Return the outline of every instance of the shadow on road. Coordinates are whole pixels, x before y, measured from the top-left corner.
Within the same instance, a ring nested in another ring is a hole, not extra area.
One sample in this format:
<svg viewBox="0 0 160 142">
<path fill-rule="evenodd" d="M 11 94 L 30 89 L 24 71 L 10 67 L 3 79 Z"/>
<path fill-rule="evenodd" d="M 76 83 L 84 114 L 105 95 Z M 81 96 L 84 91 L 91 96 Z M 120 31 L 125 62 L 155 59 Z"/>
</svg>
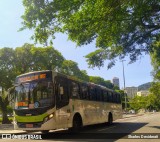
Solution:
<svg viewBox="0 0 160 142">
<path fill-rule="evenodd" d="M 114 139 L 114 140 L 118 139 L 126 137 L 124 136 L 128 137 L 128 135 L 139 129 L 149 123 L 132 123 L 126 122 L 128 123 L 115 123 L 112 125 L 104 124 L 100 124 L 83 127 L 79 133 L 72 133 L 68 130 L 59 131 L 55 132 L 51 132 L 47 134 L 42 134 L 42 138 L 44 139 L 65 140 L 83 140 L 81 139 L 89 140 L 91 139 L 97 141 L 97 139 Z"/>
</svg>

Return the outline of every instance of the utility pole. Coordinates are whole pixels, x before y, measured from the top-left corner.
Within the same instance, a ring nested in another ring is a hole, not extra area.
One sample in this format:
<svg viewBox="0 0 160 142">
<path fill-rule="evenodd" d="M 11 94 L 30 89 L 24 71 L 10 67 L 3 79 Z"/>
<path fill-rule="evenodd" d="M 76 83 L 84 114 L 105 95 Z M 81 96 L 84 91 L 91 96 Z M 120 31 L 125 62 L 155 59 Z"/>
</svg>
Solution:
<svg viewBox="0 0 160 142">
<path fill-rule="evenodd" d="M 122 63 L 126 60 L 121 60 L 123 68 L 123 77 L 124 87 L 124 91 L 125 103 L 125 111 L 127 108 L 127 100 L 125 92 L 125 78 L 124 67 L 124 63 Z"/>
</svg>

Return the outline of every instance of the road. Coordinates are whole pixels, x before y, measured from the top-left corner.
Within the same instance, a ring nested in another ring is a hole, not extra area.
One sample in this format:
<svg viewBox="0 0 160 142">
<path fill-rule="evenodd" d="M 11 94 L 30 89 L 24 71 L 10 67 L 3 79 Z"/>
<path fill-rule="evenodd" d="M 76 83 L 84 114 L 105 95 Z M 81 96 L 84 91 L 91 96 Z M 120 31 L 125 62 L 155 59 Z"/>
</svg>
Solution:
<svg viewBox="0 0 160 142">
<path fill-rule="evenodd" d="M 111 139 L 107 139 L 107 141 L 115 141 L 119 142 L 126 141 L 132 142 L 130 141 L 160 141 L 160 113 L 156 112 L 158 113 L 150 113 L 139 116 L 120 119 L 114 122 L 114 124 L 110 126 L 106 124 L 95 125 L 86 127 L 81 130 L 81 133 L 77 134 L 68 134 L 67 130 L 56 132 L 51 131 L 49 134 L 41 135 L 43 139 L 42 141 L 46 142 L 51 141 L 87 141 L 96 141 L 94 142 L 104 141 L 106 142 L 106 137 Z M 22 140 L 13 139 L 11 140 L 5 140 L 5 141 L 9 142 L 11 141 L 13 142 L 22 141 Z M 40 133 L 30 133 L 30 135 L 40 135 Z M 153 139 L 148 138 L 149 139 L 142 139 L 145 137 L 152 137 L 152 138 Z M 76 138 L 77 139 L 73 139 L 72 136 Z M 0 141 L 4 141 L 4 140 L 5 139 L 1 140 Z M 24 140 L 24 141 L 28 141 L 28 140 Z M 30 141 L 34 141 L 32 140 L 30 140 Z M 159 139 L 156 138 L 158 137 Z"/>
</svg>

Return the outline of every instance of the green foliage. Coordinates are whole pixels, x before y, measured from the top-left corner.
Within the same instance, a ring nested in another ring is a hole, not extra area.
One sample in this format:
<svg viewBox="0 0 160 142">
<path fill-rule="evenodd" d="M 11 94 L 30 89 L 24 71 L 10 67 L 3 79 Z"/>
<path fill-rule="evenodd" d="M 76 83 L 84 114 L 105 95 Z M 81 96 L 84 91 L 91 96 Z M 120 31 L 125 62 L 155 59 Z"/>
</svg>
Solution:
<svg viewBox="0 0 160 142">
<path fill-rule="evenodd" d="M 121 89 L 117 86 L 114 86 L 113 89 L 115 90 L 119 90 Z"/>
<path fill-rule="evenodd" d="M 61 53 L 56 50 L 52 47 L 51 46 L 47 47 L 34 47 L 34 45 L 30 44 L 25 44 L 21 47 L 18 47 L 14 49 L 10 48 L 1 48 L 0 51 L 0 62 L 1 66 L 0 71 L 0 85 L 5 89 L 7 89 L 11 87 L 14 80 L 16 76 L 27 72 L 41 70 L 54 70 L 58 71 L 63 67 L 61 67 L 64 60 L 65 60 Z"/>
<path fill-rule="evenodd" d="M 115 58 L 119 56 L 121 60 L 127 55 L 129 55 L 132 64 L 143 52 L 147 53 L 151 51 L 152 47 L 152 43 L 155 41 L 159 41 L 159 37 L 160 23 L 159 19 L 160 17 L 159 10 L 160 5 L 159 0 L 132 0 L 128 1 L 124 0 L 71 0 L 23 0 L 23 4 L 25 8 L 25 12 L 22 17 L 23 19 L 23 29 L 29 28 L 35 30 L 33 38 L 37 41 L 35 42 L 46 43 L 51 35 L 53 39 L 56 32 L 62 32 L 67 33 L 69 37 L 72 41 L 76 42 L 78 46 L 88 44 L 95 40 L 96 42 L 97 51 L 93 52 L 86 56 L 88 61 L 89 65 L 93 67 L 96 66 L 100 67 L 104 65 L 104 60 L 107 59 L 111 60 L 111 63 L 109 63 L 108 68 L 112 67 L 115 62 Z"/>
<path fill-rule="evenodd" d="M 89 76 L 88 76 L 86 71 L 82 70 L 83 71 L 80 70 L 77 63 L 73 61 L 69 60 L 64 60 L 62 64 L 61 72 L 65 74 L 70 76 L 77 77 L 77 78 L 82 80 L 87 81 L 89 80 Z"/>
<path fill-rule="evenodd" d="M 12 107 L 8 105 L 7 108 L 7 114 L 13 114 L 13 108 Z"/>
<path fill-rule="evenodd" d="M 104 86 L 108 88 L 113 89 L 113 85 L 109 80 L 105 80 L 102 78 L 98 76 L 89 76 L 89 81 L 94 83 L 97 84 Z"/>
<path fill-rule="evenodd" d="M 16 72 L 16 68 L 15 64 L 12 63 L 16 63 L 16 56 L 14 50 L 12 48 L 4 47 L 6 48 L 1 48 L 0 51 L 0 86 L 4 87 L 5 88 L 9 88 L 12 84 L 12 83 L 15 78 Z"/>
<path fill-rule="evenodd" d="M 153 83 L 152 84 L 152 85 L 150 89 L 151 94 L 150 96 L 150 100 L 151 104 L 150 102 L 152 108 L 159 110 L 160 108 L 160 82 L 155 82 Z"/>
<path fill-rule="evenodd" d="M 140 109 L 145 109 L 152 110 L 154 109 L 159 110 L 160 108 L 160 82 L 155 82 L 153 83 L 152 84 L 150 90 L 150 94 L 147 96 L 137 96 L 133 98 L 130 102 L 130 105 L 131 109 L 135 109 L 136 111 Z"/>
<path fill-rule="evenodd" d="M 147 109 L 148 107 L 148 96 L 136 96 L 128 103 L 130 104 L 130 108 L 136 110 L 134 111 L 138 111 L 140 109 Z"/>
<path fill-rule="evenodd" d="M 73 61 L 69 60 L 65 60 L 65 59 L 61 54 L 61 53 L 56 50 L 52 47 L 51 46 L 45 47 L 35 47 L 34 45 L 25 43 L 22 47 L 18 47 L 14 49 L 10 48 L 1 48 L 0 51 L 0 62 L 2 66 L 0 69 L 0 79 L 1 77 L 0 83 L 3 88 L 7 90 L 7 89 L 11 87 L 13 82 L 17 75 L 32 71 L 45 70 L 54 70 L 77 78 L 88 82 L 89 81 L 98 84 L 102 85 L 108 88 L 113 89 L 113 85 L 111 82 L 100 77 L 90 76 L 88 76 L 86 71 L 84 70 L 80 70 L 77 63 Z"/>
<path fill-rule="evenodd" d="M 151 62 L 153 66 L 154 69 L 152 73 L 154 77 L 154 79 L 159 80 L 160 80 L 160 67 L 159 69 L 160 65 L 160 41 L 156 41 L 152 44 L 152 49 L 153 49 L 150 55 L 151 55 Z M 160 40 L 160 38 L 158 39 Z"/>
<path fill-rule="evenodd" d="M 10 117 L 8 118 L 11 123 L 14 119 L 13 117 L 12 117 Z M 0 124 L 1 124 L 3 120 L 2 119 L 0 116 Z"/>
<path fill-rule="evenodd" d="M 19 68 L 20 74 L 31 71 L 42 70 L 59 70 L 61 67 L 62 62 L 64 61 L 64 57 L 61 54 L 61 53 L 56 50 L 52 47 L 51 46 L 45 47 L 34 47 L 33 45 L 29 44 L 25 44 L 21 47 L 17 47 L 15 50 L 15 51 L 17 55 L 17 64 Z"/>
<path fill-rule="evenodd" d="M 2 114 L 2 124 L 10 123 L 10 122 L 7 116 L 7 109 L 8 111 L 7 107 L 9 104 L 8 96 L 6 91 L 3 89 L 2 92 L 2 96 L 0 96 L 0 107 Z"/>
</svg>

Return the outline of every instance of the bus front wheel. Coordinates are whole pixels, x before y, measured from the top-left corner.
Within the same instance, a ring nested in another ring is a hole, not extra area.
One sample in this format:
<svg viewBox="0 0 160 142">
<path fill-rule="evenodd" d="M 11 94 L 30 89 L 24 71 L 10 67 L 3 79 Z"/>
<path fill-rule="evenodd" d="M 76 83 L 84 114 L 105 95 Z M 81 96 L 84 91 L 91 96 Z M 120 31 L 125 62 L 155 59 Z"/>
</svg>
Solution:
<svg viewBox="0 0 160 142">
<path fill-rule="evenodd" d="M 48 130 L 42 130 L 41 132 L 42 134 L 46 134 L 50 131 Z"/>
<path fill-rule="evenodd" d="M 70 130 L 75 133 L 79 132 L 82 126 L 82 119 L 80 115 L 75 115 L 73 119 L 73 121 L 72 128 Z"/>
</svg>

